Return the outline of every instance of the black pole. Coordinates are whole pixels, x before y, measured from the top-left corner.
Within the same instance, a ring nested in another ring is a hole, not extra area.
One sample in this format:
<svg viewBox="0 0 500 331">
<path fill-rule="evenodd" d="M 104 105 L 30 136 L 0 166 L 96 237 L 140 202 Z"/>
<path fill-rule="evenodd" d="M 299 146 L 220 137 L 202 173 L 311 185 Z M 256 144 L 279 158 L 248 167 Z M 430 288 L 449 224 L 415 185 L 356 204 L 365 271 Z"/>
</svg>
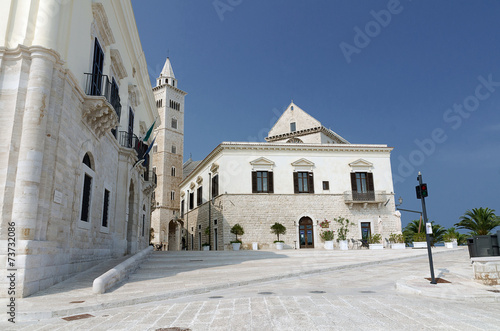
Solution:
<svg viewBox="0 0 500 331">
<path fill-rule="evenodd" d="M 212 232 L 211 225 L 211 173 L 209 173 L 209 190 L 208 195 L 209 199 L 208 204 L 209 209 L 208 212 L 209 234 L 209 245 L 211 245 L 211 236 Z"/>
<path fill-rule="evenodd" d="M 425 201 L 425 197 L 421 195 L 422 209 L 423 217 L 426 230 L 426 236 L 428 255 L 430 268 L 431 276 L 431 284 L 437 284 L 436 279 L 435 281 L 433 262 L 432 256 L 431 245 L 430 235 L 427 231 L 427 226 L 428 220 L 426 210 Z M 417 178 L 419 182 L 420 187 L 423 183 L 422 180 L 422 176 L 420 172 L 419 173 Z"/>
</svg>

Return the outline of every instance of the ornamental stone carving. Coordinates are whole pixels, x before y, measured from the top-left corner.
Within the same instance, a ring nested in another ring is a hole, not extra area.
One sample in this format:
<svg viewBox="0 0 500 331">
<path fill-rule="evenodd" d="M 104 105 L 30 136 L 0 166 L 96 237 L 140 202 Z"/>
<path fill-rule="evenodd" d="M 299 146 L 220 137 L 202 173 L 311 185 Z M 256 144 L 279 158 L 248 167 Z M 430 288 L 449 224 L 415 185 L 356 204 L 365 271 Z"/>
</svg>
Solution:
<svg viewBox="0 0 500 331">
<path fill-rule="evenodd" d="M 85 96 L 83 110 L 83 118 L 94 132 L 99 139 L 107 132 L 114 128 L 118 125 L 118 117 L 114 109 L 109 102 L 107 102 L 106 98 L 102 96 Z"/>
</svg>

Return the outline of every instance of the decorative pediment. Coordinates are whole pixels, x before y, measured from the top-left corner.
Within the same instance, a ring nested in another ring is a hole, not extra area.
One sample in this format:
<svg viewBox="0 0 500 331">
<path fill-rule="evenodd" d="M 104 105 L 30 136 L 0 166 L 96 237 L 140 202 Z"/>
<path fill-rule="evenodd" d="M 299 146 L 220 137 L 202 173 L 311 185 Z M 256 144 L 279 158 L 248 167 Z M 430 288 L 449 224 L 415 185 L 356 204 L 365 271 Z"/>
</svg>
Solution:
<svg viewBox="0 0 500 331">
<path fill-rule="evenodd" d="M 110 51 L 111 63 L 113 70 L 117 75 L 119 79 L 122 79 L 128 76 L 127 72 L 122 60 L 119 50 L 115 49 L 111 49 Z"/>
<path fill-rule="evenodd" d="M 137 107 L 140 103 L 140 96 L 138 87 L 135 85 L 129 84 L 128 87 L 128 94 L 130 103 L 133 107 Z"/>
<path fill-rule="evenodd" d="M 197 183 L 200 184 L 203 182 L 203 178 L 200 176 L 198 176 L 196 180 Z"/>
<path fill-rule="evenodd" d="M 372 163 L 363 159 L 359 159 L 355 161 L 348 164 L 352 169 L 353 172 L 358 171 L 372 171 L 373 165 Z"/>
<path fill-rule="evenodd" d="M 85 96 L 83 108 L 83 118 L 88 124 L 98 137 L 99 139 L 107 132 L 114 128 L 118 125 L 118 116 L 115 110 L 111 105 L 106 99 L 105 97 L 99 96 Z"/>
<path fill-rule="evenodd" d="M 290 164 L 295 168 L 295 171 L 312 171 L 313 168 L 315 164 L 312 162 L 304 158 L 302 158 Z"/>
<path fill-rule="evenodd" d="M 102 3 L 92 3 L 92 10 L 97 29 L 98 29 L 101 41 L 103 42 L 105 46 L 108 46 L 115 43 L 115 41 L 110 25 L 109 27 L 109 22 Z"/>
<path fill-rule="evenodd" d="M 213 163 L 210 168 L 210 171 L 213 173 L 217 173 L 219 168 L 219 165 L 217 163 Z"/>
<path fill-rule="evenodd" d="M 275 164 L 274 162 L 264 157 L 260 157 L 260 158 L 254 160 L 250 162 L 253 171 L 260 170 L 272 170 Z"/>
</svg>

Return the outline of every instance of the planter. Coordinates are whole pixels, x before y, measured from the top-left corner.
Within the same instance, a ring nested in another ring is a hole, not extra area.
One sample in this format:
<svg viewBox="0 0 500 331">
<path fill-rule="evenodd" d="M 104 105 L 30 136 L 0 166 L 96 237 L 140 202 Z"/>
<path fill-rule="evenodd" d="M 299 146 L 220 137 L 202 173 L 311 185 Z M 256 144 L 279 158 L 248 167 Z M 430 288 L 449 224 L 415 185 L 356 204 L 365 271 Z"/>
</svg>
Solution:
<svg viewBox="0 0 500 331">
<path fill-rule="evenodd" d="M 284 246 L 284 243 L 282 242 L 276 242 L 275 245 L 276 245 L 276 249 L 278 250 L 282 250 Z"/>
<path fill-rule="evenodd" d="M 457 248 L 457 246 L 458 246 L 456 241 L 452 241 L 454 242 L 445 242 L 445 247 L 448 248 Z"/>
<path fill-rule="evenodd" d="M 406 249 L 406 244 L 404 243 L 395 243 L 391 244 L 391 249 Z"/>
<path fill-rule="evenodd" d="M 379 250 L 384 248 L 383 245 L 384 244 L 376 243 L 374 244 L 369 244 L 369 248 L 370 250 L 374 250 L 379 249 Z"/>
<path fill-rule="evenodd" d="M 241 243 L 232 243 L 232 245 L 233 251 L 237 251 L 240 250 Z"/>
<path fill-rule="evenodd" d="M 328 250 L 333 250 L 334 246 L 334 244 L 333 240 L 331 241 L 325 241 L 324 244 L 324 248 Z"/>
<path fill-rule="evenodd" d="M 258 243 L 257 242 L 253 242 L 252 245 L 252 249 L 254 250 L 258 250 Z"/>
<path fill-rule="evenodd" d="M 348 241 L 346 240 L 339 240 L 339 244 L 340 250 L 348 250 Z"/>
<path fill-rule="evenodd" d="M 425 241 L 421 242 L 413 242 L 413 248 L 427 248 L 427 242 Z"/>
<path fill-rule="evenodd" d="M 210 250 L 210 246 L 201 246 L 203 247 L 203 251 L 209 251 Z"/>
</svg>

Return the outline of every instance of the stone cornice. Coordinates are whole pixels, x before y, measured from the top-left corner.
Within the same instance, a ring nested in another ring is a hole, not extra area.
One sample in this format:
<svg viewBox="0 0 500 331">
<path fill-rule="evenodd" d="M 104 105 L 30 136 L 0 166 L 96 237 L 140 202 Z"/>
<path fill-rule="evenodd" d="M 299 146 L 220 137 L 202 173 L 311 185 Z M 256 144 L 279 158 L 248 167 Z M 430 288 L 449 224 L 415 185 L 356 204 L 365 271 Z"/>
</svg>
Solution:
<svg viewBox="0 0 500 331">
<path fill-rule="evenodd" d="M 153 87 L 153 91 L 155 91 L 155 93 L 158 89 L 159 91 L 162 87 L 166 86 L 183 95 L 184 96 L 188 94 L 188 93 L 184 91 L 179 89 L 179 88 L 174 87 L 168 84 L 163 84 L 155 87 Z"/>
<path fill-rule="evenodd" d="M 323 126 L 318 127 L 310 128 L 278 135 L 273 136 L 264 138 L 269 142 L 273 142 L 279 140 L 292 138 L 317 133 L 323 133 L 329 137 L 337 143 L 342 144 L 348 144 L 349 142 L 338 135 L 332 131 L 328 129 Z"/>
<path fill-rule="evenodd" d="M 108 19 L 106 14 L 102 3 L 92 3 L 92 8 L 93 16 L 95 20 L 98 30 L 99 28 L 99 33 L 105 46 L 108 46 L 115 43 L 115 40 L 111 29 L 109 25 Z"/>
<path fill-rule="evenodd" d="M 119 50 L 115 49 L 111 49 L 110 51 L 110 55 L 113 68 L 117 75 L 120 80 L 128 76 L 127 72 L 122 60 Z"/>
</svg>

